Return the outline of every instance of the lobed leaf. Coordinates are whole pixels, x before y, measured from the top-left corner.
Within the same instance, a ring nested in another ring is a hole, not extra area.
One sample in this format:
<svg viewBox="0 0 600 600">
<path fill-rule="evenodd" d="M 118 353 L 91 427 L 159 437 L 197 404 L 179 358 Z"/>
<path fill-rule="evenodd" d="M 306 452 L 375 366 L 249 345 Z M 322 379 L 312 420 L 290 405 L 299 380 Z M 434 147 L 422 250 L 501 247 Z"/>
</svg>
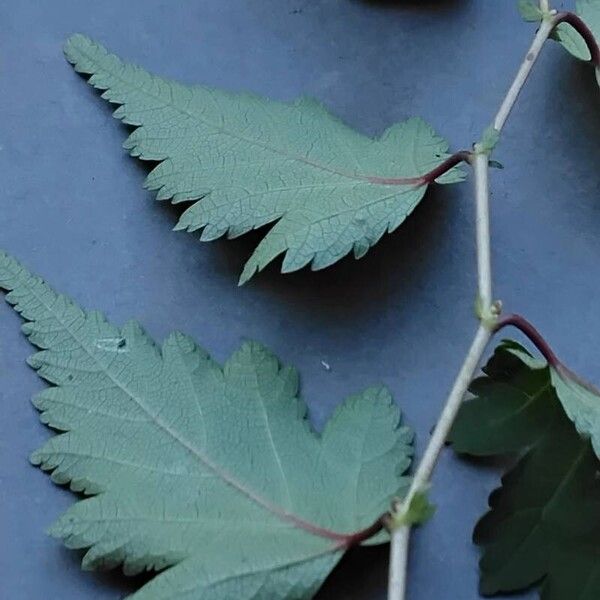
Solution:
<svg viewBox="0 0 600 600">
<path fill-rule="evenodd" d="M 517 591 L 539 583 L 541 600 L 563 600 L 570 598 L 593 600 L 600 597 L 600 482 L 597 477 L 598 462 L 588 438 L 579 435 L 565 412 L 554 387 L 554 379 L 547 365 L 535 360 L 515 342 L 502 343 L 484 370 L 485 376 L 475 380 L 470 388 L 475 397 L 463 405 L 450 438 L 457 452 L 481 456 L 517 453 L 518 463 L 502 477 L 502 487 L 490 495 L 490 510 L 475 527 L 474 541 L 484 549 L 481 561 L 481 592 L 486 595 Z"/>
<path fill-rule="evenodd" d="M 313 100 L 301 99 L 292 103 L 276 102 L 248 94 L 236 94 L 201 86 L 190 87 L 156 77 L 131 64 L 127 64 L 90 39 L 78 34 L 68 39 L 64 53 L 77 72 L 91 76 L 88 83 L 103 91 L 102 98 L 119 105 L 113 116 L 136 128 L 123 145 L 132 155 L 144 160 L 161 162 L 146 178 L 146 187 L 157 192 L 157 199 L 193 203 L 182 215 L 175 229 L 195 232 L 202 229 L 201 240 L 214 240 L 226 234 L 230 239 L 274 222 L 246 264 L 239 282 L 243 283 L 280 255 L 285 254 L 281 272 L 295 271 L 309 264 L 314 270 L 327 267 L 351 252 L 359 259 L 387 232 L 391 233 L 407 218 L 425 194 L 428 182 L 420 177 L 447 159 L 448 144 L 420 119 L 415 118 L 392 126 L 376 141 L 351 130 Z M 454 169 L 436 180 L 442 184 L 461 181 L 461 172 Z"/>
<path fill-rule="evenodd" d="M 86 312 L 64 296 L 58 294 L 5 253 L 0 253 L 0 288 L 10 291 L 6 298 L 25 319 L 24 332 L 40 350 L 28 362 L 51 385 L 33 399 L 44 423 L 61 432 L 32 454 L 32 462 L 50 473 L 52 480 L 92 497 L 76 502 L 50 530 L 69 547 L 86 549 L 83 568 L 110 568 L 122 564 L 127 575 L 150 569 L 163 571 L 132 596 L 138 600 L 182 599 L 297 600 L 311 597 L 361 529 L 368 526 L 387 509 L 392 498 L 405 493 L 409 481 L 403 475 L 410 464 L 412 432 L 400 424 L 400 414 L 386 388 L 372 388 L 349 398 L 337 409 L 320 437 L 308 425 L 306 405 L 298 398 L 298 376 L 293 368 L 281 366 L 276 357 L 259 343 L 246 343 L 221 367 L 189 337 L 179 333 L 171 334 L 159 348 L 134 321 L 120 329 L 110 324 L 99 312 Z M 382 534 L 374 542 L 386 541 Z"/>
</svg>

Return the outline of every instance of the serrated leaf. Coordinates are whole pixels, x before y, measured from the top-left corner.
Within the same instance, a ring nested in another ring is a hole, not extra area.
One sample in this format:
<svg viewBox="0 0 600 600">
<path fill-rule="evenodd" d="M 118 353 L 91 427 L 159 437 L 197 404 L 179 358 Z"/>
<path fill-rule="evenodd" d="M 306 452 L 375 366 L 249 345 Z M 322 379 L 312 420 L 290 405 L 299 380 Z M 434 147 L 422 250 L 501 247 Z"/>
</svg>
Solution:
<svg viewBox="0 0 600 600">
<path fill-rule="evenodd" d="M 580 60 L 587 61 L 591 60 L 590 52 L 584 40 L 581 36 L 572 26 L 567 23 L 562 23 L 557 26 L 553 36 L 560 42 L 567 51 Z M 576 12 L 586 24 L 593 33 L 597 43 L 600 43 L 600 0 L 577 0 L 576 7 Z M 596 78 L 600 86 L 600 65 L 596 65 Z"/>
<path fill-rule="evenodd" d="M 65 55 L 79 73 L 90 75 L 89 83 L 102 91 L 105 99 L 120 106 L 113 115 L 136 128 L 123 145 L 132 155 L 141 159 L 161 162 L 147 177 L 146 187 L 157 192 L 157 198 L 175 203 L 195 201 L 181 216 L 176 228 L 192 232 L 202 229 L 201 240 L 213 240 L 227 234 L 230 239 L 275 221 L 246 264 L 240 284 L 284 253 L 282 272 L 294 271 L 310 264 L 315 271 L 331 265 L 352 251 L 358 259 L 386 233 L 394 231 L 420 202 L 428 186 L 420 177 L 446 159 L 448 146 L 422 119 L 412 119 L 392 126 L 376 141 L 354 132 L 313 100 L 302 99 L 292 103 L 276 102 L 248 94 L 236 94 L 205 87 L 189 87 L 151 75 L 140 68 L 123 62 L 94 41 L 76 34 L 65 45 Z M 438 183 L 453 183 L 463 178 L 456 168 L 438 179 Z"/>
<path fill-rule="evenodd" d="M 533 0 L 519 0 L 518 6 L 521 16 L 525 21 L 532 22 L 537 22 L 543 20 L 543 13 L 540 9 L 538 3 Z"/>
<path fill-rule="evenodd" d="M 596 454 L 600 457 L 600 396 L 596 390 L 570 373 L 564 374 L 551 367 L 550 371 L 552 383 L 567 415 L 575 425 L 578 432 L 583 435 L 590 438 Z"/>
<path fill-rule="evenodd" d="M 544 377 L 550 376 L 549 382 L 553 388 L 553 393 L 556 394 L 566 414 L 573 423 L 580 434 L 591 439 L 592 445 L 598 457 L 600 457 L 600 392 L 596 389 L 563 366 L 549 366 L 545 361 L 534 358 L 517 344 L 511 348 L 510 352 L 528 366 L 531 372 L 544 373 Z"/>
<path fill-rule="evenodd" d="M 311 597 L 347 548 L 354 543 L 353 533 L 369 525 L 387 509 L 392 498 L 406 492 L 412 433 L 400 424 L 400 415 L 387 390 L 375 387 L 347 399 L 336 411 L 319 437 L 306 420 L 306 405 L 297 397 L 298 378 L 294 369 L 281 366 L 275 356 L 258 343 L 246 343 L 221 367 L 189 337 L 175 332 L 158 348 L 135 322 L 118 329 L 97 312 L 87 312 L 54 291 L 5 254 L 0 254 L 0 287 L 10 291 L 6 298 L 27 321 L 23 328 L 30 341 L 42 349 L 28 361 L 52 386 L 33 398 L 44 423 L 62 432 L 32 454 L 32 461 L 51 474 L 52 480 L 93 497 L 75 503 L 51 529 L 68 547 L 86 549 L 83 568 L 113 567 L 122 563 L 126 573 L 165 569 L 132 596 L 140 600 L 179 599 L 296 600 Z"/>
<path fill-rule="evenodd" d="M 484 549 L 481 561 L 481 590 L 485 595 L 522 590 L 539 583 L 541 600 L 594 600 L 600 596 L 600 481 L 597 476 L 598 461 L 588 440 L 578 434 L 562 408 L 554 389 L 549 368 L 536 361 L 518 344 L 510 342 L 501 344 L 484 370 L 486 375 L 474 381 L 470 390 L 475 396 L 463 405 L 450 438 L 457 452 L 483 456 L 517 453 L 519 462 L 502 478 L 502 487 L 490 495 L 490 510 L 477 524 L 473 540 Z"/>
</svg>

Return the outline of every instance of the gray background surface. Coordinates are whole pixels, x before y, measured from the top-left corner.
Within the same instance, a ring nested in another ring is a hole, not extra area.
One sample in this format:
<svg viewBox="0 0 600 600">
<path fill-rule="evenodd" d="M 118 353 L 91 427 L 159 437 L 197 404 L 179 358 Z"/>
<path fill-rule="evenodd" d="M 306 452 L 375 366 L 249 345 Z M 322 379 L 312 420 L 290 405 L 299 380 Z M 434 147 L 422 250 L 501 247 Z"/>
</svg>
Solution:
<svg viewBox="0 0 600 600">
<path fill-rule="evenodd" d="M 533 35 L 532 26 L 522 23 L 512 1 L 362 2 L 358 0 L 105 0 L 98 2 L 74 0 L 0 2 L 0 245 L 85 307 L 103 309 L 116 324 L 135 317 L 159 340 L 174 328 L 186 331 L 222 360 L 245 338 L 258 339 L 301 371 L 303 395 L 319 428 L 345 395 L 381 380 L 390 387 L 416 434 L 420 454 L 475 328 L 472 310 L 475 286 L 472 199 L 469 184 L 434 189 L 400 230 L 384 240 L 360 262 L 349 259 L 322 272 L 280 276 L 273 267 L 240 290 L 236 278 L 257 237 L 203 244 L 192 235 L 170 232 L 178 213 L 141 189 L 147 169 L 120 149 L 127 129 L 111 117 L 111 109 L 63 60 L 60 44 L 72 32 L 83 31 L 122 56 L 156 73 L 186 82 L 252 91 L 280 99 L 314 95 L 355 128 L 371 135 L 408 116 L 421 115 L 457 149 L 469 145 L 490 121 Z M 599 134 L 598 91 L 591 72 L 551 43 L 544 53 L 508 127 L 496 156 L 507 168 L 493 172 L 493 238 L 496 293 L 509 309 L 526 313 L 545 333 L 570 366 L 598 382 L 600 219 Z M 23 362 L 32 350 L 20 333 L 18 317 L 4 304 L 0 305 L 0 598 L 118 598 L 134 586 L 119 574 L 82 574 L 77 553 L 66 550 L 42 532 L 74 499 L 27 463 L 27 455 L 48 437 L 28 400 L 43 385 Z M 471 529 L 498 480 L 497 470 L 458 461 L 447 451 L 441 461 L 431 493 L 439 507 L 436 517 L 414 535 L 410 567 L 410 599 L 477 599 L 477 551 L 470 542 Z M 355 550 L 337 569 L 318 598 L 384 598 L 388 549 Z"/>
</svg>

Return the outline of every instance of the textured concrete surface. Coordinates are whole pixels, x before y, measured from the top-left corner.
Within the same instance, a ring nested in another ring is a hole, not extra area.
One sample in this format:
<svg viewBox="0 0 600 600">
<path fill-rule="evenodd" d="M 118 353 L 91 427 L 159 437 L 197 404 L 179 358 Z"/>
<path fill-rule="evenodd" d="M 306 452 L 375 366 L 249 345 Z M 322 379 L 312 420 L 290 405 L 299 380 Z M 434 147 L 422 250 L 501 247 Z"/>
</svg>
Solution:
<svg viewBox="0 0 600 600">
<path fill-rule="evenodd" d="M 475 328 L 472 310 L 475 287 L 472 196 L 469 184 L 434 189 L 400 231 L 386 238 L 360 262 L 350 259 L 322 272 L 281 276 L 273 268 L 238 290 L 237 276 L 257 237 L 202 245 L 192 235 L 171 232 L 178 211 L 155 202 L 141 187 L 147 169 L 120 149 L 127 128 L 111 118 L 111 110 L 65 63 L 60 48 L 67 35 L 81 30 L 127 59 L 169 78 L 290 99 L 302 94 L 317 97 L 352 126 L 371 135 L 410 115 L 422 115 L 457 149 L 468 146 L 490 121 L 533 35 L 532 26 L 522 23 L 512 1 L 365 2 L 356 0 L 143 0 L 88 2 L 77 0 L 1 0 L 0 5 L 0 245 L 85 307 L 103 309 L 116 324 L 135 317 L 160 341 L 171 329 L 185 330 L 222 360 L 246 337 L 260 340 L 301 371 L 303 393 L 318 428 L 346 394 L 381 380 L 390 387 L 416 434 L 420 454 Z M 492 173 L 492 202 L 495 291 L 507 308 L 528 314 L 572 367 L 598 382 L 600 215 L 598 90 L 591 72 L 550 43 L 508 125 L 496 157 L 506 168 Z M 0 307 L 0 597 L 15 599 L 118 599 L 136 584 L 117 574 L 81 573 L 78 556 L 44 535 L 44 530 L 73 500 L 71 494 L 52 485 L 47 477 L 28 465 L 26 456 L 49 436 L 28 401 L 43 385 L 24 363 L 32 350 L 19 331 L 19 318 L 3 303 Z M 498 470 L 457 461 L 448 451 L 441 460 L 432 492 L 439 509 L 435 518 L 414 535 L 410 567 L 410 600 L 477 599 L 477 551 L 470 542 L 471 529 L 498 480 Z M 319 599 L 384 599 L 386 584 L 386 548 L 352 551 L 325 585 Z"/>
</svg>

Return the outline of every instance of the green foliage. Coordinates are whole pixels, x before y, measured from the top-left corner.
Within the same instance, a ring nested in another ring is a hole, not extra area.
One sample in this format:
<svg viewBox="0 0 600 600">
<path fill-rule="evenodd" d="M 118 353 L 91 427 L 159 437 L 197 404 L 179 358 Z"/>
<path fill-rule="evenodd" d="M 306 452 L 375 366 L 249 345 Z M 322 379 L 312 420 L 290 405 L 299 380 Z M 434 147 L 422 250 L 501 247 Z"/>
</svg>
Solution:
<svg viewBox="0 0 600 600">
<path fill-rule="evenodd" d="M 403 526 L 407 526 L 420 525 L 428 521 L 435 514 L 435 506 L 429 500 L 427 490 L 418 490 L 412 497 L 408 507 L 404 509 L 400 509 L 390 517 L 392 518 L 391 524 L 394 529 Z"/>
<path fill-rule="evenodd" d="M 555 35 L 558 40 L 572 55 L 581 60 L 588 62 L 591 58 L 589 51 L 583 39 L 570 24 L 563 23 L 558 25 Z M 584 21 L 592 31 L 597 39 L 600 39 L 600 0 L 578 0 L 576 4 L 576 12 Z"/>
<path fill-rule="evenodd" d="M 565 411 L 581 435 L 591 438 L 592 445 L 596 454 L 600 457 L 600 395 L 596 390 L 572 374 L 565 375 L 554 369 L 550 370 L 552 383 Z"/>
<path fill-rule="evenodd" d="M 388 506 L 392 498 L 407 491 L 412 433 L 400 425 L 400 415 L 385 388 L 373 388 L 345 400 L 318 437 L 307 422 L 305 404 L 297 397 L 298 377 L 293 368 L 283 367 L 268 350 L 256 343 L 246 343 L 221 367 L 187 336 L 175 332 L 158 348 L 135 322 L 118 329 L 97 312 L 87 312 L 53 290 L 6 254 L 0 254 L 0 288 L 11 291 L 6 298 L 27 321 L 22 330 L 40 350 L 28 362 L 51 386 L 33 398 L 44 423 L 61 432 L 32 454 L 32 462 L 51 473 L 52 480 L 93 497 L 75 503 L 51 529 L 68 547 L 86 549 L 83 568 L 106 568 L 122 564 L 126 573 L 166 569 L 132 596 L 141 600 L 205 598 L 251 600 L 310 598 L 353 540 L 350 534 L 371 524 Z"/>
<path fill-rule="evenodd" d="M 103 91 L 103 98 L 120 106 L 113 115 L 136 128 L 123 145 L 133 156 L 161 163 L 147 176 L 146 187 L 157 192 L 158 199 L 193 203 L 182 215 L 175 229 L 191 231 L 202 230 L 201 240 L 213 240 L 227 234 L 230 239 L 275 221 L 248 261 L 239 282 L 245 282 L 281 254 L 285 254 L 282 272 L 295 271 L 310 263 L 313 269 L 324 269 L 352 251 L 358 259 L 386 233 L 394 231 L 421 201 L 427 186 L 416 179 L 446 159 L 447 143 L 419 118 L 391 126 L 377 141 L 351 130 L 314 101 L 305 98 L 292 103 L 276 102 L 248 94 L 235 94 L 200 86 L 189 87 L 150 75 L 138 67 L 125 63 L 83 35 L 75 35 L 66 43 L 65 54 L 78 72 L 91 75 L 89 82 Z M 456 169 L 437 179 L 441 184 L 459 181 L 463 176 Z"/>
<path fill-rule="evenodd" d="M 538 3 L 533 0 L 519 0 L 518 8 L 521 15 L 524 20 L 530 22 L 536 22 L 541 21 L 543 17 L 543 13 L 540 9 Z"/>
<path fill-rule="evenodd" d="M 506 342 L 500 345 L 484 370 L 485 376 L 475 380 L 470 389 L 474 397 L 463 405 L 450 438 L 457 452 L 480 456 L 502 455 L 506 453 L 517 453 L 518 462 L 502 479 L 502 487 L 490 495 L 490 510 L 478 523 L 474 533 L 474 541 L 484 549 L 481 564 L 481 590 L 485 595 L 522 590 L 541 581 L 541 600 L 594 600 L 600 597 L 600 481 L 597 477 L 598 461 L 587 438 L 580 436 L 567 416 L 553 386 L 555 380 L 547 366 L 534 360 L 518 344 Z"/>
<path fill-rule="evenodd" d="M 559 24 L 554 33 L 554 38 L 562 44 L 572 55 L 581 60 L 588 62 L 591 58 L 589 50 L 581 35 L 570 25 L 566 23 Z M 576 4 L 576 11 L 593 33 L 596 40 L 600 40 L 600 0 L 578 0 Z M 600 66 L 596 65 L 596 78 L 600 86 Z"/>
<path fill-rule="evenodd" d="M 549 377 L 548 385 L 552 386 L 551 393 L 557 396 L 565 412 L 574 424 L 578 432 L 585 437 L 590 438 L 596 454 L 600 457 L 600 392 L 563 367 L 557 368 L 550 366 L 544 361 L 536 360 L 519 345 L 514 345 L 511 349 L 512 353 L 528 366 L 530 372 L 543 372 L 545 377 Z"/>
</svg>

